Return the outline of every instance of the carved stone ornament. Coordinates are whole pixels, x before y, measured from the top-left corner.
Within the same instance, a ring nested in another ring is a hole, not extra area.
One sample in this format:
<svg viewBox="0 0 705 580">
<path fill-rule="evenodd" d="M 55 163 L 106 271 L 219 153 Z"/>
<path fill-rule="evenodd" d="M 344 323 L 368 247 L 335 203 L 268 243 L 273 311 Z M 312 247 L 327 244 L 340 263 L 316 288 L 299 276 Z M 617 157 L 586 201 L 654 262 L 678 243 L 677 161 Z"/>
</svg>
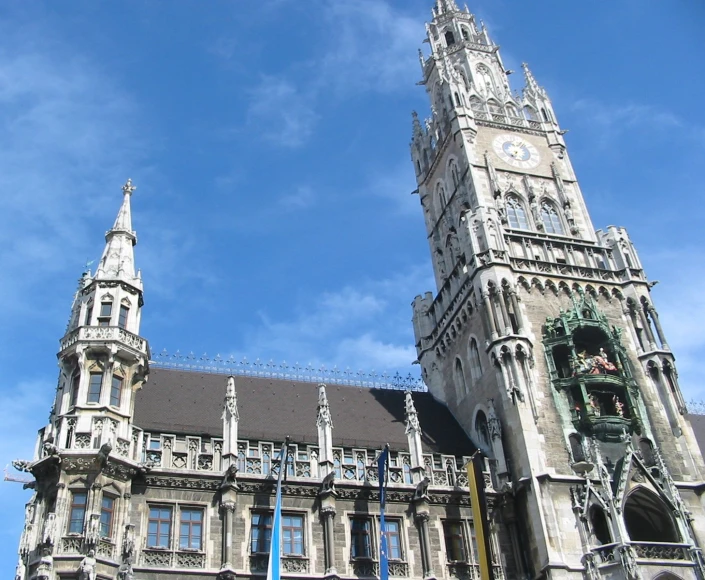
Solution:
<svg viewBox="0 0 705 580">
<path fill-rule="evenodd" d="M 81 562 L 78 569 L 78 580 L 96 580 L 96 572 L 97 562 L 95 556 L 95 551 L 91 549 Z"/>
<path fill-rule="evenodd" d="M 417 411 L 416 411 L 411 392 L 407 391 L 405 394 L 405 403 L 406 425 L 406 433 L 409 433 L 413 431 L 417 432 L 421 435 L 421 431 Z"/>
<path fill-rule="evenodd" d="M 322 383 L 318 385 L 319 396 L 318 400 L 317 421 L 317 426 L 326 425 L 333 427 L 331 414 L 326 392 L 326 385 Z"/>
</svg>

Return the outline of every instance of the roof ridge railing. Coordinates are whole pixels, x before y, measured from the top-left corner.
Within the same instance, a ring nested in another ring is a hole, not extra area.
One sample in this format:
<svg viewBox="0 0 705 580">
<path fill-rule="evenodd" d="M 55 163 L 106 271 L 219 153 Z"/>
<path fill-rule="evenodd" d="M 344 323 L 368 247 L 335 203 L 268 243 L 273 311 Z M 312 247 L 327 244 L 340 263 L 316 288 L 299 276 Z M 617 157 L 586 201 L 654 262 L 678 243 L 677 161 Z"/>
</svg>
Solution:
<svg viewBox="0 0 705 580">
<path fill-rule="evenodd" d="M 199 357 L 192 352 L 186 355 L 177 350 L 172 355 L 165 349 L 153 355 L 149 365 L 158 368 L 241 376 L 248 376 L 317 383 L 321 383 L 405 391 L 424 392 L 428 390 L 422 379 L 414 376 L 410 371 L 405 377 L 398 371 L 392 374 L 386 372 L 378 373 L 374 371 L 355 371 L 349 368 L 341 369 L 336 366 L 331 367 L 295 364 L 288 364 L 285 360 L 278 364 L 271 360 L 264 362 L 258 358 L 251 362 L 245 357 L 239 360 L 232 356 L 224 358 L 219 355 L 211 358 L 205 353 Z"/>
<path fill-rule="evenodd" d="M 691 399 L 686 405 L 687 409 L 687 413 L 693 415 L 705 415 L 705 400 L 699 400 Z"/>
</svg>

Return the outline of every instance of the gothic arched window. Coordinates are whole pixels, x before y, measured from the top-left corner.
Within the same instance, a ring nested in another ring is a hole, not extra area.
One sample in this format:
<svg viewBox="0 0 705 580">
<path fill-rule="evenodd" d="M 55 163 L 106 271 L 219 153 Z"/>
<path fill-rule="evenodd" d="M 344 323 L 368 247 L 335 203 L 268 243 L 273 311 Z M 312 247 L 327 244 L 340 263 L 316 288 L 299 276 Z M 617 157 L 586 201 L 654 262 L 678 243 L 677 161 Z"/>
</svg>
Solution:
<svg viewBox="0 0 705 580">
<path fill-rule="evenodd" d="M 461 31 L 462 37 L 464 41 L 469 41 L 470 39 L 470 35 L 466 26 L 461 26 Z"/>
<path fill-rule="evenodd" d="M 444 36 L 445 37 L 446 45 L 449 46 L 455 44 L 455 40 L 452 31 L 447 31 Z"/>
<path fill-rule="evenodd" d="M 490 111 L 490 112 L 495 113 L 501 114 L 504 112 L 502 107 L 501 104 L 496 101 L 492 100 L 488 100 L 488 107 Z"/>
<path fill-rule="evenodd" d="M 437 187 L 437 192 L 436 190 L 438 202 L 440 206 L 439 209 L 441 210 L 446 206 L 447 202 L 446 194 L 444 188 L 440 183 Z"/>
<path fill-rule="evenodd" d="M 458 189 L 457 188 L 460 182 L 459 174 L 457 164 L 454 160 L 451 160 L 448 167 L 454 189 Z"/>
<path fill-rule="evenodd" d="M 481 101 L 478 97 L 473 95 L 469 99 L 471 109 L 475 111 L 483 111 L 483 106 Z"/>
<path fill-rule="evenodd" d="M 479 440 L 477 443 L 482 446 L 486 449 L 490 449 L 490 438 L 488 424 L 486 414 L 482 411 L 478 411 L 476 416 L 475 423 L 475 431 L 477 435 Z"/>
<path fill-rule="evenodd" d="M 525 210 L 523 205 L 519 199 L 513 196 L 512 196 L 507 199 L 506 206 L 506 211 L 508 223 L 511 228 L 528 230 L 529 226 Z"/>
<path fill-rule="evenodd" d="M 458 400 L 459 400 L 469 393 L 463 369 L 462 364 L 459 358 L 456 358 L 454 367 L 455 383 L 456 391 Z"/>
<path fill-rule="evenodd" d="M 470 342 L 469 350 L 470 370 L 471 376 L 474 381 L 478 380 L 482 375 L 482 371 L 479 353 L 476 340 L 473 337 Z"/>
<path fill-rule="evenodd" d="M 548 202 L 544 202 L 541 207 L 540 214 L 546 233 L 560 234 L 564 234 L 564 231 L 562 223 L 554 206 Z"/>
<path fill-rule="evenodd" d="M 680 543 L 680 537 L 669 508 L 662 499 L 652 492 L 640 486 L 628 495 L 623 509 L 625 524 L 631 540 L 637 542 Z"/>
</svg>

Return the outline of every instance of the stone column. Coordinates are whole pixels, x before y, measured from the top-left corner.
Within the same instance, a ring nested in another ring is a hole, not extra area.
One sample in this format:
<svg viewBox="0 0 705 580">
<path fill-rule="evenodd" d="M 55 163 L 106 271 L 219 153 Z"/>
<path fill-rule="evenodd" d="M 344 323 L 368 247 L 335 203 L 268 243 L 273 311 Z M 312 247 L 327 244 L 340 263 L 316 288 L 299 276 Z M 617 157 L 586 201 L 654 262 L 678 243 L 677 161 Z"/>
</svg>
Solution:
<svg viewBox="0 0 705 580">
<path fill-rule="evenodd" d="M 495 323 L 494 312 L 489 295 L 483 291 L 482 295 L 482 299 L 487 315 L 488 322 L 490 327 L 490 331 L 491 339 L 494 340 L 498 337 L 497 327 Z"/>
<path fill-rule="evenodd" d="M 512 328 L 505 300 L 505 296 L 503 290 L 498 289 L 496 297 L 499 303 L 501 315 L 503 319 L 504 331 L 504 335 L 512 334 L 513 329 Z"/>
<path fill-rule="evenodd" d="M 646 335 L 647 341 L 649 345 L 649 350 L 655 350 L 656 348 L 655 338 L 652 331 L 651 326 L 645 311 L 643 307 L 639 306 L 638 308 L 639 314 L 641 318 L 643 328 Z"/>
<path fill-rule="evenodd" d="M 233 526 L 234 514 L 237 503 L 237 483 L 235 478 L 236 468 L 232 463 L 225 474 L 221 487 L 220 507 L 222 518 L 221 568 L 217 576 L 218 580 L 235 580 L 236 575 L 233 559 L 234 555 L 233 546 Z"/>
<path fill-rule="evenodd" d="M 430 511 L 426 492 L 429 480 L 425 477 L 417 486 L 413 499 L 415 514 L 415 520 L 419 533 L 423 574 L 423 579 L 428 580 L 435 579 L 435 575 L 433 569 L 432 555 L 430 543 L 428 524 L 430 516 Z"/>
<path fill-rule="evenodd" d="M 319 511 L 323 529 L 325 571 L 324 578 L 338 578 L 338 575 L 335 563 L 334 519 L 336 514 L 335 501 L 336 503 L 336 495 L 331 473 L 323 483 L 319 496 L 321 506 Z"/>
<path fill-rule="evenodd" d="M 517 321 L 518 333 L 521 334 L 524 332 L 523 318 L 520 310 L 516 291 L 512 289 L 513 290 L 509 290 L 509 294 L 512 305 Z"/>
<path fill-rule="evenodd" d="M 648 313 L 651 317 L 654 323 L 657 334 L 660 342 L 663 349 L 669 350 L 669 347 L 665 338 L 665 334 L 662 327 L 657 313 L 655 309 L 651 304 L 647 308 Z"/>
</svg>

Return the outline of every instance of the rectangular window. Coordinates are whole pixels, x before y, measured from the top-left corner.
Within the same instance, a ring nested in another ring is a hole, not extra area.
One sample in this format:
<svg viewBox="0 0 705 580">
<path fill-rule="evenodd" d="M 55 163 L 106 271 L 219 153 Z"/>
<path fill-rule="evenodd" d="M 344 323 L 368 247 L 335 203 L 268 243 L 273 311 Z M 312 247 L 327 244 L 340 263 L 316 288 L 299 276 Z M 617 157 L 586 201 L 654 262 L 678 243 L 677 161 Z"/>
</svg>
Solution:
<svg viewBox="0 0 705 580">
<path fill-rule="evenodd" d="M 181 509 L 180 516 L 179 548 L 185 550 L 202 550 L 202 545 L 203 510 L 198 509 Z"/>
<path fill-rule="evenodd" d="M 371 529 L 371 520 L 368 518 L 356 517 L 351 519 L 351 557 L 354 559 L 372 559 Z"/>
<path fill-rule="evenodd" d="M 392 560 L 402 560 L 403 556 L 401 538 L 401 528 L 399 520 L 385 520 L 385 524 L 387 543 L 387 548 L 388 558 Z"/>
<path fill-rule="evenodd" d="M 152 450 L 160 450 L 161 448 L 161 441 L 159 436 L 157 435 L 152 435 L 151 437 L 150 435 L 149 445 L 149 449 Z"/>
<path fill-rule="evenodd" d="M 112 530 L 114 507 L 115 499 L 108 496 L 103 496 L 101 505 L 100 520 L 100 536 L 103 538 L 110 538 L 112 534 Z"/>
<path fill-rule="evenodd" d="M 129 308 L 125 305 L 121 305 L 119 313 L 118 326 L 124 330 L 127 326 L 128 316 L 129 312 Z"/>
<path fill-rule="evenodd" d="M 72 495 L 72 501 L 70 509 L 69 526 L 68 532 L 71 534 L 83 534 L 86 508 L 87 494 L 86 492 L 74 492 Z"/>
<path fill-rule="evenodd" d="M 270 548 L 272 525 L 272 514 L 252 513 L 251 553 L 268 553 Z"/>
<path fill-rule="evenodd" d="M 147 536 L 147 548 L 171 548 L 171 542 L 172 508 L 167 506 L 150 506 Z"/>
<path fill-rule="evenodd" d="M 449 562 L 467 562 L 465 543 L 464 530 L 462 522 L 445 521 L 443 523 L 446 552 L 446 557 Z"/>
<path fill-rule="evenodd" d="M 110 324 L 112 312 L 112 302 L 103 302 L 100 307 L 100 311 L 98 321 L 99 326 L 109 326 Z"/>
<path fill-rule="evenodd" d="M 283 554 L 288 555 L 304 556 L 303 531 L 303 516 L 299 515 L 282 515 L 282 536 Z"/>
<path fill-rule="evenodd" d="M 111 384 L 110 405 L 117 407 L 120 406 L 123 380 L 120 376 L 113 375 Z"/>
<path fill-rule="evenodd" d="M 80 371 L 77 371 L 74 375 L 72 379 L 71 392 L 70 397 L 70 406 L 75 407 L 77 403 L 78 399 L 79 390 L 80 384 Z"/>
<path fill-rule="evenodd" d="M 89 389 L 88 393 L 87 402 L 92 403 L 100 403 L 103 377 L 103 372 L 91 372 L 90 374 Z"/>
</svg>

